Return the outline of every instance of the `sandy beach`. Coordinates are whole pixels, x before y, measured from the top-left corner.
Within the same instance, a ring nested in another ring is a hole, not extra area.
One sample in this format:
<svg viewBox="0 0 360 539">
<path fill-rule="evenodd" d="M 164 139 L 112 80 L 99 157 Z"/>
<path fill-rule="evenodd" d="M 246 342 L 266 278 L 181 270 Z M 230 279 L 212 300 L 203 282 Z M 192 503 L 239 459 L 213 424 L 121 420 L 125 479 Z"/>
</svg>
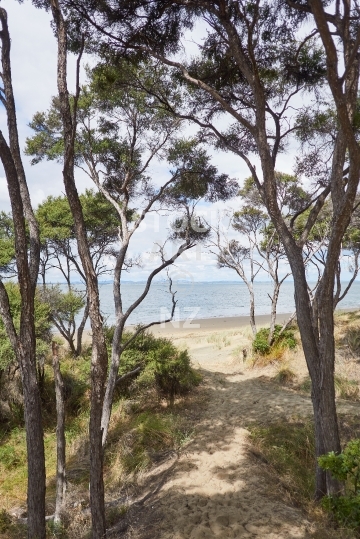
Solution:
<svg viewBox="0 0 360 539">
<path fill-rule="evenodd" d="M 213 331 L 234 330 L 248 326 L 250 327 L 250 316 L 240 316 L 236 317 L 220 317 L 197 319 L 190 319 L 158 324 L 148 329 L 155 334 L 168 335 L 176 335 L 194 332 L 209 332 Z M 268 314 L 256 316 L 256 322 L 259 327 L 269 325 L 270 321 L 270 315 Z M 293 314 L 291 313 L 277 314 L 277 323 L 281 324 Z M 128 326 L 128 329 L 131 329 L 135 326 Z"/>
</svg>

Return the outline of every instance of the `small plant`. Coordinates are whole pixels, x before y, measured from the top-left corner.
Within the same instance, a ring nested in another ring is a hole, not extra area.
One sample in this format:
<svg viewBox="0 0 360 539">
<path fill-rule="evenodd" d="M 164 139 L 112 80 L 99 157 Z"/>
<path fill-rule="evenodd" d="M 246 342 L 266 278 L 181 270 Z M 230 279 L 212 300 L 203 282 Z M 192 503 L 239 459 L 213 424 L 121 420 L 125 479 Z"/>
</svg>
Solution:
<svg viewBox="0 0 360 539">
<path fill-rule="evenodd" d="M 360 353 L 360 330 L 357 328 L 350 328 L 346 335 L 344 339 L 344 342 L 348 347 L 352 355 L 359 355 Z"/>
<path fill-rule="evenodd" d="M 261 328 L 257 333 L 255 338 L 253 342 L 253 351 L 261 356 L 266 356 L 275 350 L 280 351 L 280 352 L 286 349 L 294 349 L 297 344 L 294 333 L 294 328 L 288 328 L 282 332 L 282 325 L 276 325 L 275 328 L 272 344 L 268 342 L 270 330 L 269 328 Z"/>
<path fill-rule="evenodd" d="M 0 533 L 3 534 L 7 532 L 11 528 L 12 524 L 12 520 L 10 515 L 4 509 L 0 511 Z"/>
<path fill-rule="evenodd" d="M 110 528 L 117 524 L 120 520 L 124 518 L 127 512 L 127 508 L 125 505 L 115 506 L 113 505 L 107 508 L 106 509 L 106 519 L 107 527 Z"/>
<path fill-rule="evenodd" d="M 125 473 L 138 473 L 144 470 L 151 464 L 153 456 L 166 450 L 173 447 L 176 440 L 177 436 L 171 417 L 162 417 L 161 415 L 150 412 L 143 412 L 135 418 L 132 430 L 127 433 L 124 437 L 121 458 L 121 463 Z"/>
<path fill-rule="evenodd" d="M 48 539 L 68 539 L 68 535 L 66 530 L 63 524 L 59 523 L 55 523 L 55 522 L 51 520 L 49 521 L 48 521 L 46 526 L 47 536 Z"/>
<path fill-rule="evenodd" d="M 26 539 L 27 535 L 27 530 L 25 525 L 16 523 L 13 520 L 11 516 L 6 510 L 2 509 L 0 512 L 0 537 L 8 539 Z"/>
<path fill-rule="evenodd" d="M 287 366 L 283 366 L 285 367 L 280 368 L 277 373 L 275 377 L 275 382 L 276 380 L 279 384 L 284 385 L 291 384 L 296 378 L 296 374 Z"/>
<path fill-rule="evenodd" d="M 322 502 L 324 508 L 332 513 L 339 524 L 355 531 L 360 531 L 360 439 L 354 439 L 349 442 L 343 452 L 337 455 L 333 451 L 318 458 L 318 463 L 321 468 L 330 472 L 332 476 L 345 484 L 345 494 L 338 496 L 325 496 Z"/>
</svg>

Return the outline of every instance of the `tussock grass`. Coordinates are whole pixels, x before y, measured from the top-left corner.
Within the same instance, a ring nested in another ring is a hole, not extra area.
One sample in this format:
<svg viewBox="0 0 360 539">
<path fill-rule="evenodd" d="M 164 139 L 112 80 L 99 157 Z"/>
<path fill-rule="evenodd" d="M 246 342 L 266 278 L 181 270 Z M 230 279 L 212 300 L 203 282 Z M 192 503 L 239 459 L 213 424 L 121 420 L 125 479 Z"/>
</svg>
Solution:
<svg viewBox="0 0 360 539">
<path fill-rule="evenodd" d="M 336 398 L 353 401 L 360 401 L 360 389 L 358 381 L 353 379 L 349 379 L 336 373 L 334 380 L 335 392 Z M 296 387 L 305 393 L 310 394 L 311 392 L 311 381 L 309 376 L 308 376 Z"/>
<path fill-rule="evenodd" d="M 285 364 L 279 368 L 274 378 L 275 381 L 281 385 L 285 385 L 293 384 L 295 381 L 297 377 L 296 373 L 294 372 L 288 364 Z"/>
<path fill-rule="evenodd" d="M 224 347 L 230 346 L 232 341 L 229 337 L 229 333 L 214 333 L 207 337 L 207 342 L 214 345 L 216 349 L 221 349 Z M 234 335 L 234 332 L 232 332 L 232 335 Z"/>
</svg>

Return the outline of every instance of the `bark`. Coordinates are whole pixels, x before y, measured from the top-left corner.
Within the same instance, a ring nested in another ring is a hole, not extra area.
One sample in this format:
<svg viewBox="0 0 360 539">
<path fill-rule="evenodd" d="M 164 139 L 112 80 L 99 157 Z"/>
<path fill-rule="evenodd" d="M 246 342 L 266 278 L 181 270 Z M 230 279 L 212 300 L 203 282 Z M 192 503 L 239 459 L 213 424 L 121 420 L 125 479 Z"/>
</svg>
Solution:
<svg viewBox="0 0 360 539">
<path fill-rule="evenodd" d="M 54 518 L 54 522 L 57 523 L 61 522 L 61 516 L 65 502 L 66 484 L 66 449 L 65 426 L 65 410 L 64 387 L 63 379 L 61 374 L 58 351 L 58 345 L 54 342 L 52 342 L 52 349 L 53 367 L 55 387 L 57 424 L 56 430 L 57 446 L 57 461 L 56 484 L 56 498 Z"/>
<path fill-rule="evenodd" d="M 89 429 L 90 441 L 90 499 L 93 539 L 104 539 L 106 535 L 103 471 L 103 459 L 101 417 L 107 371 L 107 351 L 100 308 L 98 284 L 90 253 L 81 205 L 74 178 L 74 146 L 76 131 L 76 104 L 79 93 L 79 59 L 78 63 L 77 84 L 77 94 L 75 98 L 74 111 L 71 111 L 67 83 L 67 40 L 66 25 L 57 0 L 51 0 L 51 8 L 57 31 L 58 49 L 58 86 L 61 116 L 63 125 L 65 150 L 64 157 L 63 177 L 65 188 L 75 225 L 75 232 L 79 254 L 86 279 L 90 320 L 92 333 L 91 386 L 91 404 Z"/>
</svg>

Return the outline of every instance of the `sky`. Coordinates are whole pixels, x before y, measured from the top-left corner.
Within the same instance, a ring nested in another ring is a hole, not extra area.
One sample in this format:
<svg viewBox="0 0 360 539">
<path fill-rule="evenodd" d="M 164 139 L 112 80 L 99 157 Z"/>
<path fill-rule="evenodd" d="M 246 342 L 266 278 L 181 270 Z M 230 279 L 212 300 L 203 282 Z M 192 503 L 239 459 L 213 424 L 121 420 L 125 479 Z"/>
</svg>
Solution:
<svg viewBox="0 0 360 539">
<path fill-rule="evenodd" d="M 20 146 L 24 149 L 26 137 L 31 136 L 32 132 L 28 125 L 35 112 L 47 109 L 52 96 L 56 94 L 56 42 L 50 24 L 50 14 L 33 7 L 30 1 L 26 0 L 21 4 L 13 0 L 2 0 L 1 5 L 8 11 L 8 21 L 11 38 L 11 55 L 13 82 L 17 111 Z M 151 214 L 145 220 L 133 238 L 130 255 L 142 254 L 143 266 L 136 269 L 125 278 L 128 280 L 144 280 L 156 262 L 152 243 L 164 241 L 174 215 L 163 215 Z M 183 255 L 171 272 L 178 279 L 197 281 L 237 281 L 237 275 L 231 270 L 217 268 L 215 257 L 203 247 L 197 247 Z M 61 171 L 61 165 L 51 162 L 43 162 L 35 166 L 31 166 L 29 157 L 24 155 L 23 159 L 32 202 L 35 207 L 50 195 L 58 196 L 64 193 Z M 230 177 L 238 179 L 240 184 L 250 173 L 240 158 L 228 153 L 213 153 L 212 160 L 221 173 L 227 173 Z M 226 203 L 200 204 L 198 209 L 208 222 L 215 224 L 218 218 L 218 213 L 229 207 L 234 209 L 238 208 L 238 201 L 234 199 Z M 10 209 L 4 173 L 0 169 L 0 210 L 9 211 Z M 291 174 L 293 158 L 287 154 L 279 157 L 278 170 Z M 93 185 L 84 173 L 77 171 L 76 176 L 77 187 L 80 193 Z M 75 74 L 75 56 L 69 56 L 69 89 L 74 88 Z M 6 121 L 4 110 L 0 109 L 0 127 L 6 134 Z M 159 177 L 166 176 L 166 168 L 158 165 L 153 172 Z M 192 47 L 192 41 L 200 38 L 201 28 L 198 35 L 190 36 L 184 47 Z M 62 280 L 58 273 L 54 272 L 50 277 L 53 282 Z M 84 57 L 83 65 L 92 60 Z M 262 275 L 262 280 L 267 280 L 266 275 Z M 174 247 L 169 246 L 169 254 Z"/>
</svg>

